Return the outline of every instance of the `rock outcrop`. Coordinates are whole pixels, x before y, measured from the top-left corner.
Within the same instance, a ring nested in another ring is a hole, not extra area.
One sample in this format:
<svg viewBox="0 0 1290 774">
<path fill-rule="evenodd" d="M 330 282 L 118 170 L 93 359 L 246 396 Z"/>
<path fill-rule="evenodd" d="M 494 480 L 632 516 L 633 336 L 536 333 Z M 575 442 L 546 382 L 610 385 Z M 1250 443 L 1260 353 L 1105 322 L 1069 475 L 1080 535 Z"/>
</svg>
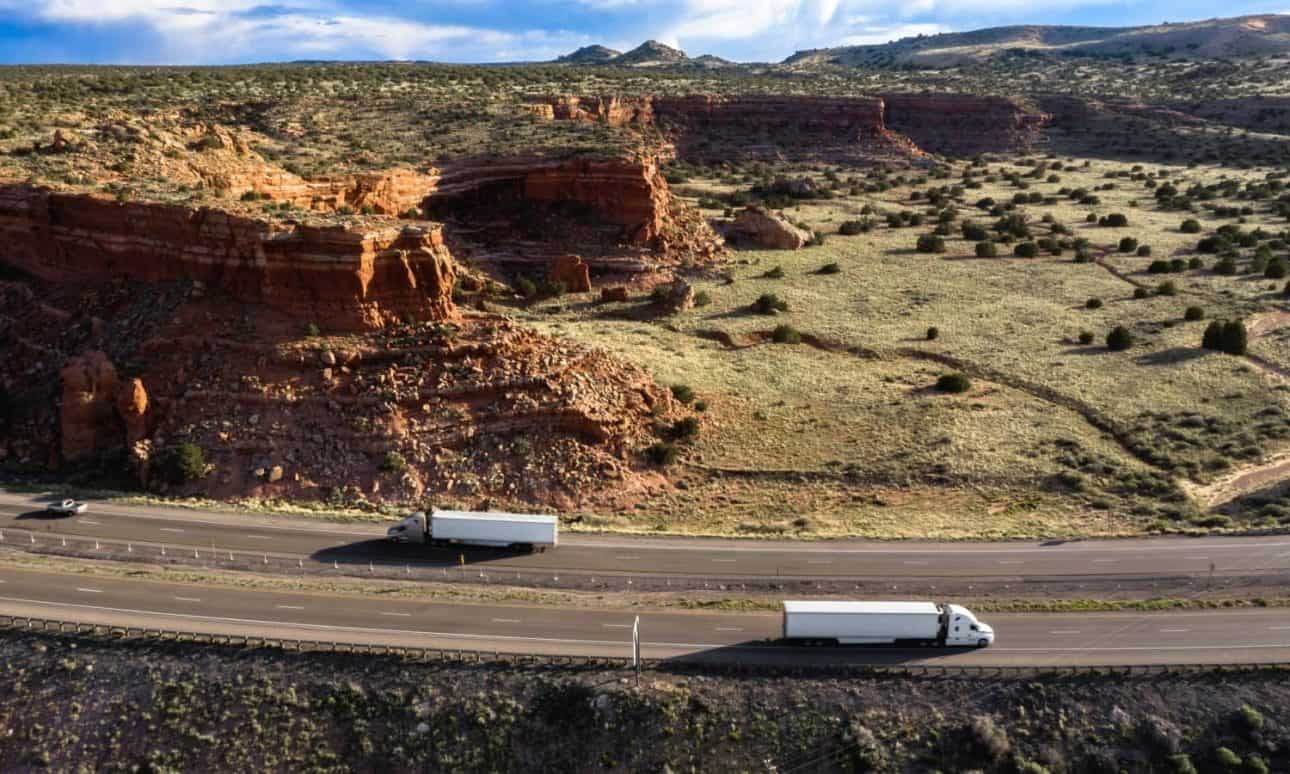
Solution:
<svg viewBox="0 0 1290 774">
<path fill-rule="evenodd" d="M 395 319 L 445 320 L 452 318 L 453 263 L 437 225 L 403 226 L 393 224 L 355 230 L 340 226 L 280 225 L 203 207 L 115 201 L 85 194 L 68 194 L 22 185 L 0 187 L 0 240 L 5 246 L 6 261 L 44 279 L 86 281 L 116 279 L 154 281 L 196 279 L 244 300 L 261 301 L 325 328 L 350 330 L 378 327 Z"/>
<path fill-rule="evenodd" d="M 553 262 L 548 275 L 551 280 L 561 282 L 567 291 L 577 293 L 590 292 L 591 286 L 589 267 L 579 255 L 565 255 L 559 257 Z"/>
<path fill-rule="evenodd" d="M 727 233 L 736 243 L 772 249 L 796 250 L 805 246 L 811 240 L 812 235 L 789 222 L 779 214 L 757 205 L 750 205 L 741 212 L 727 229 Z"/>
<path fill-rule="evenodd" d="M 96 350 L 68 360 L 60 372 L 62 387 L 60 422 L 62 454 L 65 460 L 73 461 L 90 455 L 101 448 L 122 443 L 124 433 L 122 423 L 116 411 L 116 402 L 118 385 L 116 370 L 105 354 Z"/>
<path fill-rule="evenodd" d="M 863 161 L 923 158 L 923 151 L 954 155 L 1021 150 L 1038 140 L 1047 115 L 1011 98 L 934 94 L 886 94 L 879 97 L 824 97 L 783 95 L 551 97 L 530 107 L 535 114 L 555 120 L 594 121 L 611 125 L 658 129 L 675 144 L 679 156 L 688 160 L 705 161 L 752 159 Z"/>
<path fill-rule="evenodd" d="M 922 150 L 949 156 L 968 156 L 990 152 L 1009 152 L 1025 150 L 1039 140 L 1043 129 L 1050 119 L 1048 115 L 1015 99 L 1002 97 L 926 93 L 922 94 L 883 94 L 885 126 L 908 137 Z"/>
</svg>

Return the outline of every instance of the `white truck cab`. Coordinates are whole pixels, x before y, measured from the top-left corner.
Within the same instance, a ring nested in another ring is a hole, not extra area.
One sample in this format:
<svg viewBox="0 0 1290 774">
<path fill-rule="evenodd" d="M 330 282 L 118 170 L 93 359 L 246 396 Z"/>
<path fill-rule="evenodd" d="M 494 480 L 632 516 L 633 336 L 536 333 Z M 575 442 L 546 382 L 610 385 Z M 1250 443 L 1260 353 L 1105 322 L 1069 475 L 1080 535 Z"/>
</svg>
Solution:
<svg viewBox="0 0 1290 774">
<path fill-rule="evenodd" d="M 418 510 L 396 524 L 387 529 L 387 539 L 392 542 L 401 543 L 407 542 L 420 543 L 426 541 L 426 514 Z"/>
<path fill-rule="evenodd" d="M 948 618 L 946 627 L 945 646 L 965 646 L 986 647 L 994 642 L 995 634 L 992 627 L 979 621 L 972 612 L 959 605 L 953 604 L 948 604 L 943 607 Z"/>
</svg>

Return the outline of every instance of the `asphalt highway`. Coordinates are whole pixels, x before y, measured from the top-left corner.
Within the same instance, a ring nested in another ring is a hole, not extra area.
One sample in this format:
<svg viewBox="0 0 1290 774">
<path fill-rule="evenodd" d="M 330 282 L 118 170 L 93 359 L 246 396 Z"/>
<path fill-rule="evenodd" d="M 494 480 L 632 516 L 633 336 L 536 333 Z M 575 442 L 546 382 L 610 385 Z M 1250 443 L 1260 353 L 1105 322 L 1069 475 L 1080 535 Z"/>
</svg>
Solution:
<svg viewBox="0 0 1290 774">
<path fill-rule="evenodd" d="M 93 503 L 86 513 L 66 518 L 45 518 L 42 498 L 0 492 L 0 532 L 91 538 L 110 542 L 261 553 L 315 562 L 392 562 L 451 567 L 464 557 L 467 564 L 512 570 L 610 575 L 614 574 L 743 579 L 805 578 L 976 579 L 1022 578 L 1039 579 L 1277 574 L 1290 572 L 1290 536 L 1182 538 L 1175 537 L 1088 541 L 951 542 L 947 543 L 834 540 L 813 542 L 583 535 L 563 533 L 558 548 L 534 555 L 476 549 L 454 550 L 384 543 L 385 524 L 344 524 L 233 513 Z"/>
<path fill-rule="evenodd" d="M 0 614 L 34 616 L 112 625 L 269 637 L 542 654 L 629 657 L 634 612 L 617 609 L 450 603 L 364 596 L 271 591 L 147 581 L 104 575 L 77 575 L 0 567 Z M 821 662 L 1047 666 L 1266 662 L 1290 660 L 1290 616 L 1284 608 L 1194 612 L 1079 614 L 993 614 L 980 616 L 996 628 L 997 644 L 985 649 L 850 647 L 790 647 L 772 642 L 778 638 L 782 621 L 778 614 L 647 610 L 639 614 L 643 654 L 646 658 L 754 662 Z"/>
</svg>

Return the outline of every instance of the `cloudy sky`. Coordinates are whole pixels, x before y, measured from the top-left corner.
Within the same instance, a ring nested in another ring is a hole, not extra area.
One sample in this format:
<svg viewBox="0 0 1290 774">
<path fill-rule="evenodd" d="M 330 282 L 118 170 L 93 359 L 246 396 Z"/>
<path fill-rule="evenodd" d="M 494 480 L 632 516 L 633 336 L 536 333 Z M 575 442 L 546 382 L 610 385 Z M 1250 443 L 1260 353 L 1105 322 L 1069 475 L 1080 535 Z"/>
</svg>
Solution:
<svg viewBox="0 0 1290 774">
<path fill-rule="evenodd" d="M 421 59 L 458 62 L 545 60 L 587 44 L 600 43 L 623 50 L 651 38 L 681 47 L 691 54 L 710 53 L 741 61 L 778 61 L 798 49 L 885 41 L 909 35 L 1023 23 L 1102 25 L 1115 26 L 1201 19 L 1216 15 L 1286 12 L 1286 0 L 1235 0 L 1220 5 L 1208 0 L 405 0 L 395 4 L 361 0 L 0 0 L 0 63 L 74 63 L 213 64 L 315 59 Z"/>
</svg>

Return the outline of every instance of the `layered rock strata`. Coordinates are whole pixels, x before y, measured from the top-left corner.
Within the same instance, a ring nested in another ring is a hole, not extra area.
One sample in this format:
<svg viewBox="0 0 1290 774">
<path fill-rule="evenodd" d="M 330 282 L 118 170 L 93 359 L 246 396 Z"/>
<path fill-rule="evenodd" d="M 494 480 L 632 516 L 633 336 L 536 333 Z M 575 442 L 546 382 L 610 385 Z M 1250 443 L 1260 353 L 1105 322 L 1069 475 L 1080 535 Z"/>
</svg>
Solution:
<svg viewBox="0 0 1290 774">
<path fill-rule="evenodd" d="M 699 161 L 748 159 L 847 160 L 919 159 L 927 151 L 949 155 L 968 155 L 1024 149 L 1039 138 L 1048 117 L 1016 100 L 1006 98 L 932 94 L 887 94 L 875 97 L 823 97 L 780 95 L 607 96 L 603 97 L 557 96 L 529 106 L 533 114 L 553 120 L 594 121 L 612 125 L 660 129 L 676 146 L 679 157 Z"/>
<path fill-rule="evenodd" d="M 243 300 L 260 301 L 327 328 L 352 330 L 377 327 L 396 319 L 445 320 L 454 316 L 451 294 L 455 269 L 437 225 L 401 226 L 396 224 L 360 229 L 277 224 L 204 207 L 115 201 L 85 194 L 68 194 L 22 185 L 0 187 L 0 235 L 5 261 L 46 280 L 74 279 L 80 281 L 127 279 L 153 282 L 180 279 L 199 280 Z"/>
</svg>

